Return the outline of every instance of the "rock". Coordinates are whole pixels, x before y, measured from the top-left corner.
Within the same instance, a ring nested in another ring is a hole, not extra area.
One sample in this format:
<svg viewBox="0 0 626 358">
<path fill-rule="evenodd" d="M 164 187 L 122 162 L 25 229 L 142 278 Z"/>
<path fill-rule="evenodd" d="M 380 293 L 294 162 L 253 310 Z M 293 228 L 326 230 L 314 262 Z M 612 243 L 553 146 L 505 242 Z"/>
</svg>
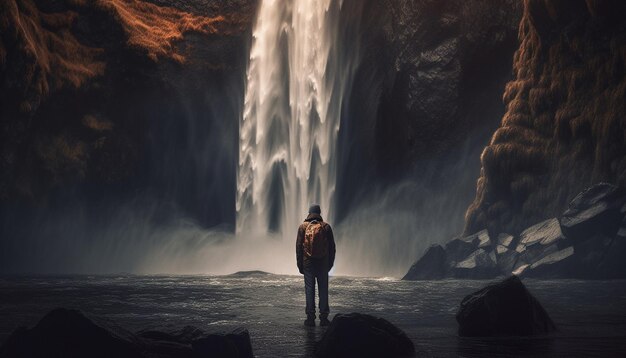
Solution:
<svg viewBox="0 0 626 358">
<path fill-rule="evenodd" d="M 496 240 L 497 245 L 496 250 L 498 254 L 505 252 L 505 251 L 511 247 L 513 242 L 514 238 L 512 235 L 505 233 L 499 233 Z"/>
<path fill-rule="evenodd" d="M 456 264 L 453 268 L 453 276 L 459 278 L 472 278 L 476 279 L 483 278 L 488 278 L 497 276 L 498 272 L 496 261 L 495 251 L 490 251 L 488 252 L 484 249 L 478 249 L 467 257 L 466 259 Z"/>
<path fill-rule="evenodd" d="M 510 275 L 513 271 L 518 259 L 518 254 L 515 250 L 509 249 L 504 249 L 504 251 L 500 251 L 496 256 L 496 263 L 498 268 L 500 272 L 506 275 Z"/>
<path fill-rule="evenodd" d="M 419 280 L 442 279 L 446 274 L 447 269 L 446 262 L 446 253 L 443 247 L 439 245 L 432 245 L 420 259 L 413 264 L 407 273 L 402 279 L 405 280 Z"/>
<path fill-rule="evenodd" d="M 384 319 L 360 313 L 352 313 L 348 314 L 336 314 L 321 340 L 316 345 L 316 356 L 321 357 L 373 357 L 405 357 L 414 355 L 415 349 L 412 342 L 403 331 Z"/>
<path fill-rule="evenodd" d="M 462 301 L 456 317 L 459 327 L 458 334 L 462 336 L 481 337 L 506 336 L 526 336 L 547 334 L 556 330 L 554 323 L 540 304 L 525 287 L 517 276 L 512 276 L 501 282 L 490 285 L 465 297 Z"/>
<path fill-rule="evenodd" d="M 585 241 L 575 245 L 576 270 L 574 273 L 573 277 L 580 278 L 600 279 L 604 278 L 602 270 L 599 270 L 606 258 L 614 240 L 617 240 L 617 236 L 612 237 L 608 237 L 601 234 L 598 234 Z M 626 252 L 623 251 L 618 254 L 622 254 L 622 261 L 625 256 Z M 617 247 L 612 248 L 617 250 Z M 604 272 L 605 274 L 609 272 Z"/>
<path fill-rule="evenodd" d="M 617 233 L 624 216 L 621 211 L 622 207 L 626 201 L 626 196 L 620 188 L 611 184 L 605 183 L 599 183 L 585 190 L 576 196 L 570 203 L 567 210 L 563 214 L 560 223 L 563 232 L 568 238 L 577 242 L 584 241 L 598 234 L 602 234 L 611 237 Z"/>
<path fill-rule="evenodd" d="M 33 358 L 42 357 L 126 357 L 131 358 L 144 356 L 135 336 L 123 329 L 107 325 L 103 322 L 98 322 L 92 318 L 88 318 L 77 310 L 60 308 L 51 311 L 42 318 L 35 327 L 29 329 L 21 328 L 12 333 L 0 349 L 0 357 L 14 358 L 25 357 Z"/>
<path fill-rule="evenodd" d="M 552 278 L 560 278 L 569 277 L 573 270 L 576 269 L 574 258 L 574 248 L 570 246 L 564 249 L 552 253 L 529 265 L 526 265 L 516 272 L 516 275 L 522 275 L 531 277 Z"/>
<path fill-rule="evenodd" d="M 247 358 L 253 358 L 252 348 L 249 333 L 246 329 L 239 328 L 230 333 L 224 334 L 212 334 L 202 338 L 193 341 L 192 344 L 193 349 L 196 354 L 202 357 Z"/>
<path fill-rule="evenodd" d="M 448 260 L 454 264 L 467 259 L 469 255 L 476 251 L 479 248 L 489 248 L 492 244 L 487 230 L 483 230 L 474 234 L 452 240 L 445 245 L 445 249 Z"/>
<path fill-rule="evenodd" d="M 513 271 L 517 274 L 522 273 L 518 269 L 525 265 L 529 266 L 545 257 L 571 245 L 564 235 L 562 234 L 558 220 L 554 218 L 543 221 L 530 227 L 523 231 L 520 235 L 520 240 L 515 250 L 519 255 Z"/>
<path fill-rule="evenodd" d="M 562 234 L 559 222 L 556 218 L 552 218 L 539 223 L 528 228 L 520 234 L 520 240 L 517 248 L 515 249 L 520 253 L 524 251 L 526 247 L 533 245 L 531 244 L 539 243 L 542 245 L 548 245 L 565 239 L 565 236 Z"/>
<path fill-rule="evenodd" d="M 144 331 L 134 334 L 119 327 L 110 322 L 93 317 L 88 317 L 79 311 L 60 308 L 52 311 L 45 315 L 36 326 L 30 329 L 22 328 L 15 331 L 0 348 L 0 358 L 14 358 L 27 357 L 31 358 L 74 357 L 182 358 L 203 357 L 244 358 L 253 357 L 249 332 L 244 329 L 238 329 L 230 333 L 222 334 L 206 334 L 194 327 L 188 326 L 177 332 Z"/>
<path fill-rule="evenodd" d="M 496 243 L 496 262 L 497 266 L 501 273 L 508 275 L 511 273 L 517 261 L 518 253 L 514 250 L 515 244 L 515 237 L 509 234 L 505 233 L 501 233 L 497 236 Z"/>
<path fill-rule="evenodd" d="M 611 243 L 606 252 L 602 260 L 598 265 L 596 271 L 596 277 L 607 279 L 622 279 L 626 278 L 626 239 L 619 236 L 617 236 Z"/>
</svg>

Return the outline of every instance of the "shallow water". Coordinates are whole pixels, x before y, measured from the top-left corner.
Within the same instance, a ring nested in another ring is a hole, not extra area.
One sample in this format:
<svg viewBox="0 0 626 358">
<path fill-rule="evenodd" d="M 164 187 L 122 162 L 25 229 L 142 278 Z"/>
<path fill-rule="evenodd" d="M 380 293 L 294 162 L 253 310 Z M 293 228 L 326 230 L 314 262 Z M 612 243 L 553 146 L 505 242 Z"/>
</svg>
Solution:
<svg viewBox="0 0 626 358">
<path fill-rule="evenodd" d="M 256 357 L 310 357 L 313 343 L 321 338 L 324 328 L 307 329 L 301 325 L 304 315 L 304 291 L 302 277 L 255 273 L 245 273 L 228 276 L 58 276 L 0 277 L 0 341 L 4 340 L 17 326 L 32 326 L 48 311 L 57 307 L 77 308 L 89 313 L 106 317 L 133 331 L 144 329 L 173 329 L 193 324 L 207 332 L 228 330 L 244 325 L 250 332 Z M 508 340 L 461 339 L 457 337 L 455 315 L 459 304 L 464 296 L 484 286 L 490 281 L 456 280 L 409 282 L 392 279 L 333 277 L 330 283 L 331 314 L 342 312 L 361 312 L 383 317 L 405 330 L 423 356 L 443 357 L 526 356 L 626 356 L 626 281 L 596 281 L 566 280 L 552 281 L 524 280 L 525 284 L 544 306 L 559 328 L 559 332 L 550 338 Z"/>
</svg>

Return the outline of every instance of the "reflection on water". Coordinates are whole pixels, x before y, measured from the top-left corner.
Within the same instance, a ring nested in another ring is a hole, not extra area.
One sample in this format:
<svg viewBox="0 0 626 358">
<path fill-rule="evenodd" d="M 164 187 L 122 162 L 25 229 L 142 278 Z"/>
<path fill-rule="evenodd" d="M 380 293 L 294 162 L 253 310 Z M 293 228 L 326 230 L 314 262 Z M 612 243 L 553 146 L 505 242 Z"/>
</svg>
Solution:
<svg viewBox="0 0 626 358">
<path fill-rule="evenodd" d="M 17 326 L 32 326 L 49 310 L 59 306 L 76 308 L 112 319 L 128 329 L 173 329 L 193 324 L 207 332 L 233 329 L 239 325 L 249 328 L 256 357 L 299 357 L 312 355 L 314 342 L 320 340 L 324 327 L 306 328 L 302 325 L 304 318 L 304 289 L 301 277 L 267 274 L 254 272 L 228 276 L 68 276 L 0 277 L 0 338 L 2 342 Z M 406 331 L 420 353 L 426 356 L 473 357 L 496 356 L 626 356 L 626 281 L 583 281 L 579 280 L 545 281 L 526 280 L 525 284 L 542 303 L 559 328 L 559 332 L 548 338 L 506 339 L 462 339 L 457 337 L 455 315 L 459 303 L 465 295 L 485 285 L 487 281 L 455 280 L 412 282 L 384 279 L 333 277 L 330 283 L 331 313 L 363 312 L 386 318 Z"/>
</svg>

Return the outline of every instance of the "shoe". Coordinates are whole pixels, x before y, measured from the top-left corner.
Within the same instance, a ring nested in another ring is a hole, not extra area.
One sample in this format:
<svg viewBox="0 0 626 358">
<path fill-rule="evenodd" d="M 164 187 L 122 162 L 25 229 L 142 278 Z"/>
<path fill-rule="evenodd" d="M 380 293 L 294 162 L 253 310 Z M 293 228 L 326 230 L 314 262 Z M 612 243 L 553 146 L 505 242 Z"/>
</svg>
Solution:
<svg viewBox="0 0 626 358">
<path fill-rule="evenodd" d="M 330 324 L 330 322 L 327 317 L 320 317 L 320 326 L 329 326 Z"/>
<path fill-rule="evenodd" d="M 309 317 L 304 321 L 304 325 L 310 327 L 314 327 L 315 325 L 315 318 L 313 317 Z"/>
</svg>

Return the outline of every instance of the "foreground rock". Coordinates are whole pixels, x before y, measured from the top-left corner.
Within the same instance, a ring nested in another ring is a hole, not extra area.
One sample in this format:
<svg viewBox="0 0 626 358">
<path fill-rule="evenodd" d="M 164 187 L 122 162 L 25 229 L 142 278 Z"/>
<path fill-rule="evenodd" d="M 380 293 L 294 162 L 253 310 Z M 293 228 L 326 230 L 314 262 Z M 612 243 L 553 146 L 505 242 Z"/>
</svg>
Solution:
<svg viewBox="0 0 626 358">
<path fill-rule="evenodd" d="M 406 357 L 413 356 L 415 351 L 414 345 L 404 332 L 386 320 L 369 315 L 357 313 L 349 314 L 336 314 L 321 340 L 317 343 L 316 352 L 317 357 L 358 357 L 362 358 L 369 357 Z"/>
<path fill-rule="evenodd" d="M 512 276 L 502 282 L 488 286 L 465 297 L 462 302 L 456 317 L 459 327 L 458 333 L 460 336 L 481 337 L 506 336 L 526 336 L 547 334 L 556 330 L 554 323 L 540 304 L 525 287 L 517 276 Z"/>
<path fill-rule="evenodd" d="M 148 358 L 180 358 L 203 357 L 245 358 L 253 357 L 250 337 L 246 329 L 239 329 L 227 334 L 206 334 L 196 328 L 188 326 L 178 332 L 145 331 L 134 334 L 107 321 L 92 317 L 87 317 L 79 311 L 60 308 L 47 313 L 34 328 L 21 328 L 15 331 L 0 348 L 0 357 L 7 358 L 87 357 L 104 358 L 112 357 L 127 358 L 143 357 Z"/>
</svg>

